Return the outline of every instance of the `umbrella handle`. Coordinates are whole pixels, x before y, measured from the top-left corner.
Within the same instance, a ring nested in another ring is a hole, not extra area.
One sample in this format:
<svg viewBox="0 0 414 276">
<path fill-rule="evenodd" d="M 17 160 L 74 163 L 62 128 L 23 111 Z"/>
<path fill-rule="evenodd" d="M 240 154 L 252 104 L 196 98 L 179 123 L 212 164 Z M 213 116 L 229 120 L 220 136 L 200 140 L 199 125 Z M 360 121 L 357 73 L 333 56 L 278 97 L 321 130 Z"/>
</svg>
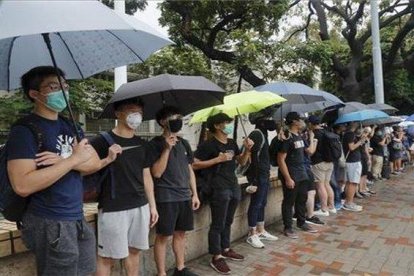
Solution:
<svg viewBox="0 0 414 276">
<path fill-rule="evenodd" d="M 76 125 L 77 125 L 74 117 L 72 109 L 65 92 L 64 91 L 63 85 L 61 81 L 60 75 L 56 62 L 52 49 L 49 33 L 43 33 L 42 35 L 44 40 L 46 44 L 53 64 L 59 84 L 63 94 L 65 101 L 67 105 L 71 121 L 72 121 L 76 137 L 79 143 L 81 139 L 79 131 Z"/>
<path fill-rule="evenodd" d="M 244 125 L 241 119 L 240 122 L 240 123 L 242 127 L 243 132 L 245 136 L 245 139 L 247 139 L 247 133 Z M 236 108 L 238 116 L 241 118 L 241 116 L 239 112 L 238 108 Z"/>
</svg>

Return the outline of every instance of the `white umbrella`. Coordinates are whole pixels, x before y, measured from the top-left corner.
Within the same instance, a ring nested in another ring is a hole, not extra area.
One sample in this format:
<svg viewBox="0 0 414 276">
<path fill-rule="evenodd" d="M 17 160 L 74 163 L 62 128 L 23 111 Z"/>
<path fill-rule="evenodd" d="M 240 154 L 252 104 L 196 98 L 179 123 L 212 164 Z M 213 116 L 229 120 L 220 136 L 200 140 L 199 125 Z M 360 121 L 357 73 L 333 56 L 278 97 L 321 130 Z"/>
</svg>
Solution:
<svg viewBox="0 0 414 276">
<path fill-rule="evenodd" d="M 0 2 L 0 70 L 0 89 L 11 90 L 20 87 L 20 77 L 29 70 L 37 66 L 50 65 L 65 71 L 67 79 L 78 79 L 85 78 L 99 72 L 123 65 L 142 62 L 153 52 L 172 42 L 144 23 L 130 16 L 116 13 L 98 1 L 22 1 L 8 0 Z M 73 115 L 65 93 L 63 93 L 68 104 L 70 114 L 73 120 Z M 77 127 L 74 128 L 79 139 Z"/>
</svg>

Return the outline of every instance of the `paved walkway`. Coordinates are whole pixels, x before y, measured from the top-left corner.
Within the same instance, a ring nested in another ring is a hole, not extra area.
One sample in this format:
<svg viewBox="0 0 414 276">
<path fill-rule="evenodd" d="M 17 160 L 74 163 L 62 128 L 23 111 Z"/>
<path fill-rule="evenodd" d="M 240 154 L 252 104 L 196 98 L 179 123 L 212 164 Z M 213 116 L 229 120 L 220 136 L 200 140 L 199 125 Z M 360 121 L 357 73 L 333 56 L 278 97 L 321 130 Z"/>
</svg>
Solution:
<svg viewBox="0 0 414 276">
<path fill-rule="evenodd" d="M 302 275 L 414 275 L 414 173 L 410 167 L 409 172 L 377 185 L 378 194 L 368 199 L 358 200 L 357 202 L 365 207 L 362 213 L 341 211 L 335 216 L 331 216 L 325 220 L 327 225 L 319 228 L 320 232 L 316 234 L 309 234 L 301 232 L 299 240 L 291 240 L 281 235 L 282 225 L 278 223 L 269 227 L 270 232 L 275 233 L 279 236 L 279 241 L 266 243 L 266 249 L 254 249 L 242 240 L 234 243 L 234 250 L 246 256 L 246 260 L 242 262 L 228 262 L 232 270 L 232 275 L 293 275 L 297 276 Z M 187 264 L 191 269 L 203 276 L 218 274 L 209 267 L 210 256 L 206 255 Z"/>
</svg>

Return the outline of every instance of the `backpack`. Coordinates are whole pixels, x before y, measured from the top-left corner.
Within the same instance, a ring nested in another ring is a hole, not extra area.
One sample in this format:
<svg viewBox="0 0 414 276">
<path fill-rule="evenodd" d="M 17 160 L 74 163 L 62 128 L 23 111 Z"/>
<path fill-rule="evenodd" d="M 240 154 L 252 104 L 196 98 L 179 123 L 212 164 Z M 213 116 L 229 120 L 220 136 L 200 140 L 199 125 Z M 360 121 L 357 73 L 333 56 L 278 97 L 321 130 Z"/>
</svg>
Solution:
<svg viewBox="0 0 414 276">
<path fill-rule="evenodd" d="M 115 183 L 114 174 L 113 169 L 114 171 L 113 162 L 105 167 L 98 171 L 92 174 L 83 177 L 83 190 L 84 188 L 83 197 L 83 202 L 97 202 L 102 191 L 102 187 L 105 180 L 108 175 L 110 176 L 111 194 L 111 199 L 115 198 Z M 99 135 L 106 141 L 109 147 L 116 143 L 115 142 L 112 137 L 108 132 L 101 132 Z"/>
<path fill-rule="evenodd" d="M 11 141 L 7 141 L 5 145 L 1 146 L 0 151 L 0 212 L 4 217 L 6 219 L 10 221 L 16 222 L 18 226 L 27 208 L 28 204 L 30 200 L 30 197 L 22 197 L 16 194 L 10 182 L 7 170 L 7 143 Z M 32 132 L 35 137 L 38 146 L 37 151 L 41 152 L 43 148 L 43 134 L 38 126 L 30 118 L 32 117 L 25 117 L 20 119 L 13 124 L 12 128 L 16 126 L 25 126 Z"/>
<path fill-rule="evenodd" d="M 326 162 L 333 162 L 338 161 L 343 153 L 341 140 L 339 135 L 336 134 L 332 132 L 325 130 L 323 133 L 322 141 L 319 143 L 321 151 L 322 160 Z"/>
<path fill-rule="evenodd" d="M 275 136 L 272 140 L 269 146 L 269 154 L 270 164 L 275 167 L 279 166 L 278 165 L 277 161 L 277 157 L 281 143 L 281 142 L 278 137 L 279 136 Z"/>
<path fill-rule="evenodd" d="M 247 164 L 241 165 L 239 164 L 236 169 L 236 175 L 239 176 L 246 176 L 252 162 L 251 157 L 250 157 L 246 163 Z M 262 140 L 258 151 L 257 152 L 257 160 L 259 160 L 259 157 L 261 153 L 261 151 L 265 143 L 265 139 L 266 139 L 264 135 L 259 129 L 256 129 L 251 132 L 259 132 L 261 136 Z M 242 149 L 243 151 L 243 146 Z"/>
</svg>

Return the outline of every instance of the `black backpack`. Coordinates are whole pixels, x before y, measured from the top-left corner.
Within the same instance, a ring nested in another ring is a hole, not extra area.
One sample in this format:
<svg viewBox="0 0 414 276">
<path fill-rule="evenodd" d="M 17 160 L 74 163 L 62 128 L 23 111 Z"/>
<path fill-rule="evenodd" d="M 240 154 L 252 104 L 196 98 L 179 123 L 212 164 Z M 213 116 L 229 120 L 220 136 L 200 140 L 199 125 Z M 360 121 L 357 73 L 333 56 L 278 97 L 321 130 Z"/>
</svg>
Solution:
<svg viewBox="0 0 414 276">
<path fill-rule="evenodd" d="M 273 138 L 269 146 L 269 154 L 270 164 L 275 167 L 278 166 L 277 159 L 277 154 L 278 154 L 281 143 L 281 142 L 278 137 L 279 136 L 277 136 Z"/>
<path fill-rule="evenodd" d="M 110 178 L 111 194 L 111 199 L 115 198 L 115 186 L 114 171 L 113 173 L 114 168 L 113 163 L 111 163 L 97 172 L 83 177 L 83 202 L 97 202 L 102 191 L 102 187 L 105 180 L 108 174 Z M 115 142 L 112 137 L 108 132 L 101 132 L 99 135 L 105 140 L 109 147 L 116 143 Z"/>
<path fill-rule="evenodd" d="M 18 226 L 27 208 L 30 198 L 31 197 L 22 197 L 16 194 L 11 185 L 8 174 L 7 169 L 7 144 L 11 141 L 7 141 L 5 145 L 1 146 L 0 151 L 0 211 L 6 220 L 17 222 Z M 18 126 L 24 126 L 28 128 L 33 134 L 37 142 L 38 147 L 37 151 L 41 152 L 43 148 L 43 134 L 39 128 L 31 118 L 33 118 L 29 116 L 18 120 L 12 126 L 12 128 Z"/>
<path fill-rule="evenodd" d="M 322 141 L 319 141 L 319 146 L 321 150 L 321 152 L 322 160 L 326 162 L 334 162 L 340 159 L 340 158 L 342 154 L 342 145 L 341 141 L 340 136 L 332 132 L 325 130 L 323 132 Z"/>
</svg>

